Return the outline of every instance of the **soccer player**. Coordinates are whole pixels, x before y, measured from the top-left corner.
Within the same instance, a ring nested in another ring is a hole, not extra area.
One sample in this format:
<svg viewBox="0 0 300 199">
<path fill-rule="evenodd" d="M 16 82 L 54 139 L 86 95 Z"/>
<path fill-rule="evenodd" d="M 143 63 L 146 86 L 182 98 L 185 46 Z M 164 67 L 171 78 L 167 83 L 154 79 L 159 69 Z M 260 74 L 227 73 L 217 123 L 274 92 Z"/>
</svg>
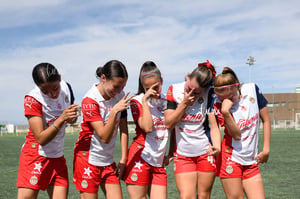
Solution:
<svg viewBox="0 0 300 199">
<path fill-rule="evenodd" d="M 22 148 L 19 161 L 19 168 L 17 181 L 18 193 L 18 199 L 33 198 L 37 198 L 39 190 L 47 190 L 50 198 L 66 199 L 68 191 L 68 174 L 66 162 L 63 152 L 64 140 L 66 123 L 71 123 L 75 122 L 78 116 L 77 109 L 77 105 L 73 104 L 74 98 L 72 90 L 70 85 L 61 79 L 61 77 L 56 68 L 51 63 L 40 63 L 33 68 L 32 75 L 36 87 L 29 92 L 25 97 L 24 103 L 25 115 L 27 117 L 29 125 L 29 131 L 26 137 L 26 141 Z"/>
<path fill-rule="evenodd" d="M 96 76 L 100 79 L 100 83 L 94 84 L 92 86 L 85 95 L 82 101 L 81 107 L 83 118 L 81 125 L 81 130 L 78 141 L 76 142 L 74 150 L 73 175 L 73 182 L 80 193 L 80 198 L 85 199 L 98 198 L 98 190 L 100 185 L 107 199 L 122 199 L 122 193 L 120 183 L 118 177 L 122 177 L 127 159 L 128 141 L 127 110 L 131 97 L 127 97 L 129 93 L 125 94 L 123 90 L 126 84 L 128 77 L 127 71 L 123 63 L 117 60 L 111 60 L 102 67 L 97 67 Z M 118 127 L 120 129 L 120 133 L 122 156 L 118 166 L 114 163 L 113 152 L 116 140 Z"/>
<path fill-rule="evenodd" d="M 268 160 L 270 145 L 271 124 L 266 106 L 267 102 L 255 83 L 241 84 L 233 70 L 225 66 L 222 73 L 216 77 L 214 84 L 214 89 L 218 98 L 214 105 L 216 115 L 220 125 L 225 127 L 225 133 L 221 148 L 221 152 L 217 159 L 217 175 L 219 176 L 227 198 L 243 198 L 243 190 L 248 199 L 260 199 L 265 198 L 263 184 L 258 165 L 260 163 L 266 163 Z M 263 123 L 264 142 L 262 152 L 258 153 L 258 133 L 261 119 Z"/>
<path fill-rule="evenodd" d="M 215 73 L 214 66 L 207 62 L 198 64 L 198 67 L 194 69 L 192 73 L 186 76 L 186 81 L 181 83 L 171 85 L 168 90 L 167 95 L 167 108 L 164 113 L 165 117 L 165 123 L 168 129 L 175 128 L 176 146 L 176 151 L 174 159 L 174 169 L 176 184 L 181 198 L 195 198 L 196 192 L 198 193 L 198 198 L 209 198 L 210 196 L 215 176 L 216 167 L 214 154 L 215 156 L 220 150 L 221 136 L 214 114 L 209 112 L 212 107 L 213 97 L 213 91 L 212 86 Z M 209 142 L 211 137 L 212 144 Z"/>
<path fill-rule="evenodd" d="M 131 199 L 142 199 L 147 198 L 147 192 L 151 199 L 159 198 L 160 199 L 167 199 L 167 175 L 164 166 L 164 162 L 169 161 L 169 157 L 165 157 L 169 133 L 164 123 L 163 107 L 166 101 L 165 96 L 161 93 L 163 79 L 162 81 L 161 73 L 154 62 L 148 61 L 141 66 L 139 77 L 139 86 L 137 95 L 132 99 L 130 104 L 133 118 L 136 125 L 136 134 L 130 147 L 128 156 L 128 160 L 126 168 L 125 181 L 127 184 L 127 189 Z"/>
</svg>

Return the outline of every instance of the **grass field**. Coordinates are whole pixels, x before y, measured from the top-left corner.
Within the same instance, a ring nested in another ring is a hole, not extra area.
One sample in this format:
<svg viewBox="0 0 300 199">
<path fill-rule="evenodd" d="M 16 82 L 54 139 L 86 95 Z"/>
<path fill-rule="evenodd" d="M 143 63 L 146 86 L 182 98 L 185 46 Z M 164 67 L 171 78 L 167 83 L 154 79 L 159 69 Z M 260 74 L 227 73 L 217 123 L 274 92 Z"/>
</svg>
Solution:
<svg viewBox="0 0 300 199">
<path fill-rule="evenodd" d="M 300 198 L 300 131 L 288 130 L 272 130 L 271 151 L 268 163 L 260 166 L 265 188 L 266 198 L 273 199 L 292 199 Z M 25 140 L 24 138 L 26 134 L 20 134 L 19 136 L 9 135 L 0 136 L 0 171 L 1 175 L 0 180 L 0 199 L 9 199 L 16 198 L 17 194 L 16 181 L 18 169 L 18 161 L 21 147 Z M 65 142 L 65 157 L 66 157 L 69 170 L 69 178 L 72 183 L 72 168 L 73 148 L 74 144 L 77 139 L 77 135 L 67 134 Z M 174 178 L 173 169 L 173 162 L 167 167 L 168 179 L 168 198 L 174 199 L 179 198 Z M 221 199 L 225 197 L 219 178 L 216 178 L 212 193 L 212 198 Z M 69 198 L 79 198 L 79 194 L 74 185 L 71 183 L 69 191 Z M 119 143 L 117 143 L 115 159 L 117 162 L 120 156 Z M 125 185 L 122 181 L 122 186 L 124 197 L 125 199 L 129 198 L 126 189 Z M 45 192 L 41 191 L 38 198 L 49 198 Z M 99 198 L 104 198 L 103 194 L 99 190 Z M 260 141 L 262 141 L 262 134 L 260 134 Z M 131 134 L 130 143 L 132 140 L 132 136 L 135 134 Z"/>
</svg>

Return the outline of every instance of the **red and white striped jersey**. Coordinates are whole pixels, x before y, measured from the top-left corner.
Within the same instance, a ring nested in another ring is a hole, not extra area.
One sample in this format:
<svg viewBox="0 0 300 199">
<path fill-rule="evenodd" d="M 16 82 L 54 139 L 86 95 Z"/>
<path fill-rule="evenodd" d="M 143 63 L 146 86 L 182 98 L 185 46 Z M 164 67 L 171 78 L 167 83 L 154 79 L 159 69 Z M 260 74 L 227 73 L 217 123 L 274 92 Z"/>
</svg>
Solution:
<svg viewBox="0 0 300 199">
<path fill-rule="evenodd" d="M 144 146 L 141 156 L 145 161 L 151 165 L 156 167 L 160 167 L 163 165 L 163 161 L 168 142 L 169 132 L 165 125 L 164 113 L 163 112 L 166 101 L 165 96 L 161 94 L 161 98 L 159 99 L 150 98 L 147 101 L 150 111 L 152 115 L 153 125 L 153 131 L 150 133 L 145 133 L 139 126 L 137 121 L 142 115 L 142 99 L 145 93 L 142 93 L 134 97 L 131 101 L 131 109 L 133 118 L 136 125 L 136 136 L 133 141 L 136 142 L 143 146 Z"/>
<path fill-rule="evenodd" d="M 260 109 L 266 106 L 267 102 L 263 95 L 259 91 L 258 87 L 252 83 L 241 85 L 241 97 L 239 101 L 233 105 L 230 111 L 234 120 L 240 129 L 241 131 L 241 140 L 236 140 L 232 138 L 225 126 L 225 133 L 224 138 L 222 142 L 222 152 L 230 153 L 232 161 L 238 162 L 243 165 L 251 165 L 255 163 L 254 157 L 258 154 L 258 136 L 260 117 L 259 113 Z M 214 106 L 216 115 L 218 119 L 220 125 L 223 126 L 225 121 L 223 116 L 220 111 L 222 103 L 219 99 L 216 99 Z"/>
<path fill-rule="evenodd" d="M 49 97 L 41 92 L 40 88 L 37 86 L 26 95 L 24 102 L 25 116 L 29 115 L 38 116 L 42 118 L 44 126 L 44 129 L 48 128 L 63 112 L 65 108 L 71 104 L 71 92 L 66 82 L 62 81 L 60 83 L 60 93 L 58 98 L 54 99 Z M 63 156 L 63 152 L 65 129 L 66 124 L 64 124 L 54 138 L 50 142 L 43 146 L 39 145 L 38 153 L 42 156 L 51 158 L 55 158 Z M 26 137 L 26 141 L 33 142 L 37 144 L 36 140 L 30 128 L 28 134 Z"/>
<path fill-rule="evenodd" d="M 118 101 L 122 99 L 124 95 L 123 91 L 112 98 L 108 100 L 105 100 L 97 88 L 95 83 L 85 95 L 81 103 L 81 107 L 83 118 L 81 125 L 81 129 L 78 141 L 75 144 L 75 153 L 79 151 L 85 151 L 89 156 L 88 160 L 90 164 L 98 166 L 105 166 L 109 165 L 113 163 L 113 154 L 116 138 L 117 130 L 119 125 L 121 113 L 118 113 L 117 118 L 115 124 L 114 132 L 110 142 L 106 144 L 101 141 L 99 137 L 91 126 L 89 122 L 96 121 L 103 121 L 104 124 L 106 124 L 110 114 L 110 112 L 113 107 Z"/>
<path fill-rule="evenodd" d="M 189 106 L 186 110 L 183 116 L 180 121 L 175 128 L 176 137 L 177 153 L 184 156 L 189 157 L 195 157 L 206 153 L 206 151 L 209 146 L 209 139 L 210 133 L 209 128 L 205 127 L 204 123 L 207 117 L 207 109 L 209 88 L 204 90 L 201 96 L 196 99 L 193 105 Z M 176 106 L 181 103 L 184 97 L 184 88 L 185 82 L 177 84 L 171 85 L 168 90 L 167 95 L 168 104 L 167 109 L 170 109 L 169 102 L 176 103 Z"/>
</svg>

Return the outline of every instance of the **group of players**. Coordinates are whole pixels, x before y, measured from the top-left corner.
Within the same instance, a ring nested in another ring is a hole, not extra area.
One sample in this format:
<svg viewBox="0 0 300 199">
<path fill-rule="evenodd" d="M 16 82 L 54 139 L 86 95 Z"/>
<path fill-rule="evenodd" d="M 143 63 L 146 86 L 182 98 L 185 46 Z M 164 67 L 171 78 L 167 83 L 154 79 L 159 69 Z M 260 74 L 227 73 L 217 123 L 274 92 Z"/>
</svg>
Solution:
<svg viewBox="0 0 300 199">
<path fill-rule="evenodd" d="M 122 199 L 120 180 L 124 180 L 130 199 L 146 199 L 147 195 L 152 199 L 167 199 L 167 176 L 165 167 L 174 159 L 174 173 L 177 188 L 181 199 L 196 198 L 210 198 L 215 176 L 219 176 L 227 198 L 243 198 L 244 194 L 249 198 L 264 198 L 264 189 L 258 164 L 267 162 L 270 148 L 270 121 L 266 106 L 267 101 L 254 83 L 242 84 L 232 69 L 225 67 L 221 74 L 217 75 L 214 67 L 209 61 L 199 64 L 192 72 L 187 74 L 183 82 L 174 84 L 169 87 L 166 96 L 162 92 L 163 78 L 159 69 L 154 62 L 148 61 L 143 64 L 140 70 L 137 94 L 131 96 L 123 91 L 128 79 L 128 73 L 123 63 L 117 60 L 111 60 L 102 67 L 97 67 L 96 74 L 100 81 L 92 85 L 83 98 L 81 104 L 82 121 L 78 140 L 75 144 L 73 163 L 73 181 L 82 199 L 97 199 L 99 186 L 108 199 Z M 47 190 L 50 198 L 66 199 L 68 194 L 68 171 L 63 152 L 65 129 L 67 123 L 74 123 L 79 115 L 78 105 L 74 103 L 74 97 L 71 85 L 62 80 L 56 68 L 51 63 L 40 63 L 33 68 L 32 76 L 36 86 L 25 96 L 24 107 L 29 126 L 29 131 L 21 151 L 17 181 L 18 199 L 37 198 L 39 190 Z M 136 126 L 136 135 L 129 147 L 128 143 L 127 110 L 129 106 Z M 118 130 L 120 134 L 121 158 L 117 165 L 114 161 L 113 153 Z M 258 151 L 258 133 L 261 119 L 263 123 L 263 147 L 261 152 Z M 224 127 L 224 139 L 221 138 L 220 127 Z"/>
</svg>

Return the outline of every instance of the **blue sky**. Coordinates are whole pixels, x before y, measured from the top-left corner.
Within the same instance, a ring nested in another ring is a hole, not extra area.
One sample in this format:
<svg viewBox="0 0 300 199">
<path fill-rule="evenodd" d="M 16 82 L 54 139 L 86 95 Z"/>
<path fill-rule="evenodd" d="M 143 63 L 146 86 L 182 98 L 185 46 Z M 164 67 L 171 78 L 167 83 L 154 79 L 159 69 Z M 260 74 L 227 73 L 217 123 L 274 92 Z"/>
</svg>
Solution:
<svg viewBox="0 0 300 199">
<path fill-rule="evenodd" d="M 196 67 L 197 63 L 209 60 L 215 65 L 218 74 L 225 65 L 233 68 L 243 82 L 249 82 L 249 66 L 245 63 L 250 55 L 255 57 L 256 62 L 251 68 L 251 80 L 259 85 L 263 93 L 280 92 L 294 92 L 296 85 L 300 83 L 300 1 L 296 0 L 244 1 L 237 0 L 219 1 L 215 0 L 207 1 L 186 1 L 182 0 L 162 1 L 142 1 L 138 0 L 126 1 L 115 0 L 111 1 L 105 1 L 53 0 L 49 1 L 31 0 L 24 0 L 5 1 L 1 0 L 0 15 L 0 89 L 1 93 L 0 104 L 0 122 L 17 123 L 27 123 L 23 113 L 23 97 L 34 85 L 31 75 L 32 67 L 41 62 L 49 62 L 56 66 L 61 74 L 63 79 L 71 83 L 75 93 L 76 100 L 79 104 L 85 92 L 90 88 L 91 84 L 98 81 L 95 77 L 95 71 L 97 67 L 112 59 L 118 59 L 125 64 L 129 73 L 129 78 L 125 90 L 135 93 L 137 89 L 138 71 L 145 60 L 153 60 L 161 69 L 164 79 L 163 91 L 165 92 L 170 84 L 183 81 L 185 75 Z"/>
</svg>

